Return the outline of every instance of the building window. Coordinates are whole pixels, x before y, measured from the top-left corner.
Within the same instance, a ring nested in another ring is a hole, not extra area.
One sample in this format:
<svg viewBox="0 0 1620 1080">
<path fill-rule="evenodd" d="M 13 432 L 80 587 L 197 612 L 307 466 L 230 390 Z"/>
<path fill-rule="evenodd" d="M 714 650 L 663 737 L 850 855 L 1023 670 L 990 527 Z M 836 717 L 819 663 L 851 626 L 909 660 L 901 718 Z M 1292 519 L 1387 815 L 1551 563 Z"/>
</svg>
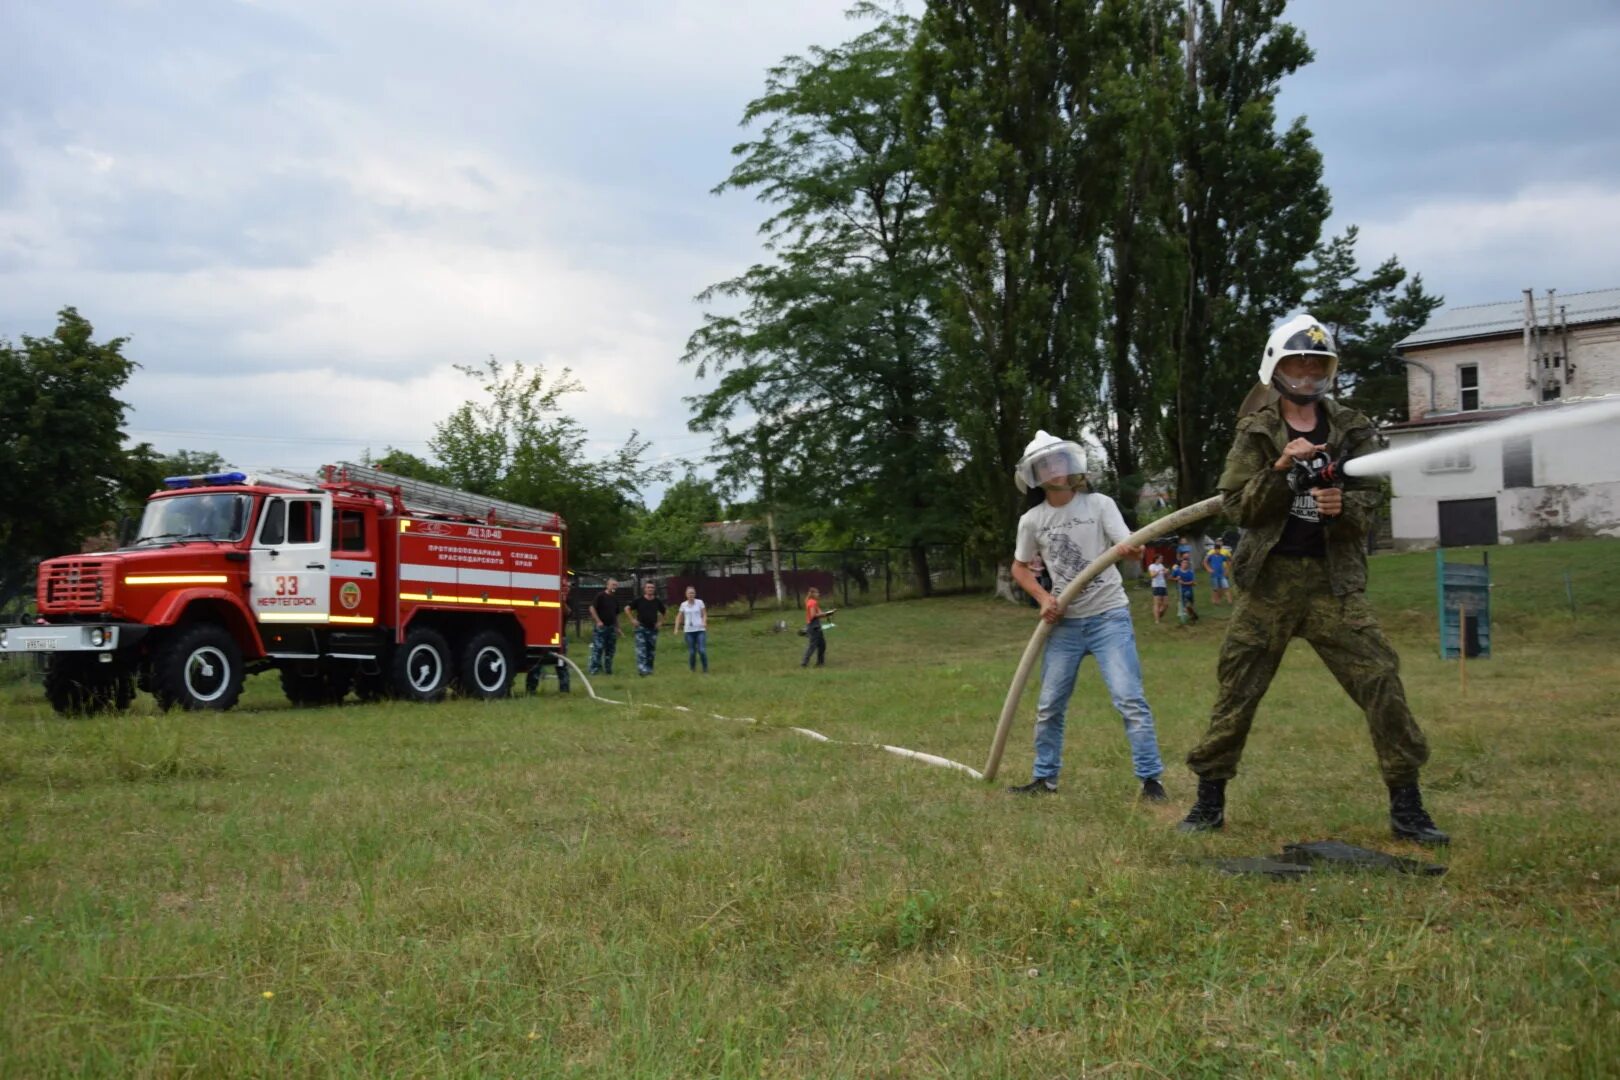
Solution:
<svg viewBox="0 0 1620 1080">
<path fill-rule="evenodd" d="M 1479 393 L 1479 373 L 1478 364 L 1460 365 L 1458 369 L 1459 389 L 1459 411 L 1475 411 L 1480 408 Z"/>
<path fill-rule="evenodd" d="M 1503 485 L 1505 489 L 1533 487 L 1533 459 L 1531 438 L 1525 437 L 1505 440 L 1502 445 L 1503 463 Z"/>
<path fill-rule="evenodd" d="M 1472 471 L 1474 467 L 1471 457 L 1471 453 L 1467 450 L 1458 450 L 1429 459 L 1422 467 L 1423 473 L 1443 473 Z"/>
</svg>

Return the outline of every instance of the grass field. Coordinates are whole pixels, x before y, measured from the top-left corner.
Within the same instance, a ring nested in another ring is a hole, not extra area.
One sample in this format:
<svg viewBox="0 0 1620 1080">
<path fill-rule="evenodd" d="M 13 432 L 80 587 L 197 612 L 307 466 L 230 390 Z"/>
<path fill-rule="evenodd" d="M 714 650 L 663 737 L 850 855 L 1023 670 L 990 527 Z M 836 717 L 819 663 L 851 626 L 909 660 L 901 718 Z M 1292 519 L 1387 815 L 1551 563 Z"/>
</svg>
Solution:
<svg viewBox="0 0 1620 1080">
<path fill-rule="evenodd" d="M 1193 629 L 1152 625 L 1145 591 L 1132 589 L 1141 652 L 1175 803 L 1162 811 L 1137 806 L 1124 737 L 1089 666 L 1072 709 L 1062 795 L 1036 801 L 866 748 L 820 745 L 783 730 L 801 724 L 840 739 L 892 742 L 979 766 L 1034 613 L 978 596 L 878 605 L 839 615 L 825 671 L 798 669 L 799 637 L 769 633 L 765 615 L 715 625 L 709 677 L 690 675 L 669 636 L 655 677 L 636 679 L 627 643 L 600 691 L 617 698 L 693 706 L 695 713 L 620 707 L 554 692 L 500 703 L 289 709 L 270 675 L 252 680 L 242 707 L 226 715 L 157 715 L 146 698 L 129 717 L 64 722 L 28 682 L 0 692 L 0 1075 L 905 1076 L 1596 1076 L 1620 1073 L 1620 541 L 1493 549 L 1496 658 L 1469 664 L 1466 698 L 1455 665 L 1436 659 L 1432 554 L 1375 558 L 1371 595 L 1402 653 L 1409 696 L 1434 749 L 1424 785 L 1432 813 L 1455 838 L 1443 879 L 1338 874 L 1291 882 L 1220 876 L 1187 856 L 1267 853 L 1290 841 L 1328 837 L 1421 855 L 1388 839 L 1385 800 L 1361 718 L 1304 644 L 1296 645 L 1259 716 L 1242 775 L 1231 784 L 1226 834 L 1189 840 L 1172 832 L 1195 786 L 1179 762 L 1206 722 L 1224 608 Z M 1027 779 L 1031 730 L 1019 723 L 1000 781 Z"/>
</svg>

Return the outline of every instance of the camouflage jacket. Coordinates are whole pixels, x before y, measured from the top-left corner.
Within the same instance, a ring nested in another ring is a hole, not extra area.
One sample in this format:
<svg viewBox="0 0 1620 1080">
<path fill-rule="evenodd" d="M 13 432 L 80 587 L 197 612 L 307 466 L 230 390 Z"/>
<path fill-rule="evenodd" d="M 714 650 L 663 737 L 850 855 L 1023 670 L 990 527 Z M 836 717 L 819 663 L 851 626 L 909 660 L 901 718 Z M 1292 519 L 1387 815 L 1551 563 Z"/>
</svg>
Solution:
<svg viewBox="0 0 1620 1080">
<path fill-rule="evenodd" d="M 1223 510 L 1245 529 L 1233 559 L 1233 579 L 1240 588 L 1252 588 L 1266 559 L 1280 538 L 1293 501 L 1285 472 L 1273 468 L 1289 438 L 1280 410 L 1280 403 L 1273 402 L 1241 419 L 1218 486 L 1224 498 Z M 1376 478 L 1345 478 L 1342 515 L 1324 519 L 1327 570 L 1333 594 L 1342 596 L 1366 588 L 1366 535 L 1383 495 Z M 1363 414 L 1325 398 L 1318 405 L 1325 410 L 1329 426 L 1327 445 L 1334 459 L 1345 460 L 1379 449 L 1380 442 L 1372 423 Z"/>
</svg>

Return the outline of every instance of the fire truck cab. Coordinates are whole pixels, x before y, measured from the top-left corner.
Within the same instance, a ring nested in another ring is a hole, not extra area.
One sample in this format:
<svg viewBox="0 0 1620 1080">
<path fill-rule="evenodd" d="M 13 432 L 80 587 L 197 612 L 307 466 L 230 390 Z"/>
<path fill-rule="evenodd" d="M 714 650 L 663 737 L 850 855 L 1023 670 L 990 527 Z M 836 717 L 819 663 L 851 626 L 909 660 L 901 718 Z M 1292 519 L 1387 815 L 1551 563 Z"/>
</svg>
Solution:
<svg viewBox="0 0 1620 1080">
<path fill-rule="evenodd" d="M 224 710 L 235 705 L 248 673 L 277 669 L 287 698 L 298 705 L 338 704 L 352 691 L 364 702 L 384 698 L 436 702 L 450 690 L 477 699 L 507 696 L 516 673 L 534 664 L 561 663 L 566 525 L 554 514 L 392 475 L 363 465 L 328 466 L 316 477 L 282 474 L 254 477 L 238 472 L 172 478 L 149 500 L 135 539 L 116 552 L 49 559 L 38 572 L 36 624 L 0 630 L 0 651 L 44 655 L 47 698 L 62 714 L 128 707 L 139 687 L 165 708 Z"/>
</svg>

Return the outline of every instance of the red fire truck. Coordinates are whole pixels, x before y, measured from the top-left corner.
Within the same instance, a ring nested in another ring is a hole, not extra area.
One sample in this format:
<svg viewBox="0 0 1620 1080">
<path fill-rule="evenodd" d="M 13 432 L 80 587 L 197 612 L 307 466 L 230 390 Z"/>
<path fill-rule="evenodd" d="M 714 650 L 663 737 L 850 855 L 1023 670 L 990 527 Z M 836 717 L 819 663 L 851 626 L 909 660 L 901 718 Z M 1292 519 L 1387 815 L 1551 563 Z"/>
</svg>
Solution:
<svg viewBox="0 0 1620 1080">
<path fill-rule="evenodd" d="M 165 708 L 225 710 L 236 704 L 246 675 L 276 668 L 287 698 L 300 705 L 336 704 L 352 691 L 362 700 L 439 701 L 450 689 L 474 699 L 504 697 L 520 669 L 557 662 L 562 641 L 566 528 L 560 516 L 356 465 L 326 466 L 319 475 L 222 473 L 172 478 L 148 500 L 136 538 L 116 552 L 48 559 L 38 571 L 36 624 L 0 629 L 0 652 L 45 654 L 47 698 L 59 713 L 128 708 L 138 686 Z"/>
</svg>

